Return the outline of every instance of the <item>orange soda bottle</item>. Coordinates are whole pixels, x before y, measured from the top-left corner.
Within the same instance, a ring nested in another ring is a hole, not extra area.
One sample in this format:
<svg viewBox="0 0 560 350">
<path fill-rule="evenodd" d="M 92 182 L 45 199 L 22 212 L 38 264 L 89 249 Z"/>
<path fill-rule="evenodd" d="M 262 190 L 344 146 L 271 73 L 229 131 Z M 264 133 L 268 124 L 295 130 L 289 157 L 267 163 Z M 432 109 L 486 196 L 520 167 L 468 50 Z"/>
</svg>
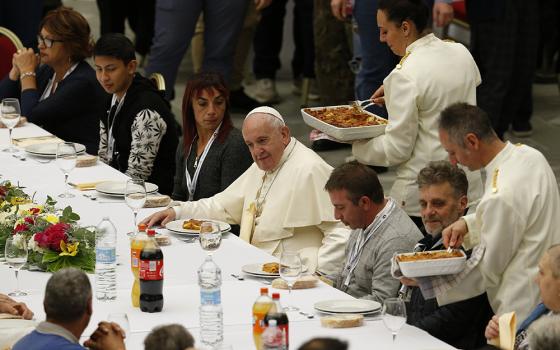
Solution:
<svg viewBox="0 0 560 350">
<path fill-rule="evenodd" d="M 274 304 L 272 300 L 268 294 L 268 288 L 262 287 L 260 290 L 260 296 L 258 297 L 253 305 L 252 313 L 253 315 L 253 332 L 254 342 L 257 350 L 262 350 L 262 341 L 261 336 L 264 331 L 265 327 L 264 323 L 264 319 L 270 309 Z"/>
<path fill-rule="evenodd" d="M 132 302 L 133 307 L 139 307 L 140 288 L 139 281 L 139 272 L 140 254 L 147 240 L 146 231 L 147 226 L 144 224 L 138 224 L 138 234 L 130 238 L 131 262 L 131 269 L 134 276 L 134 280 L 131 292 L 131 296 Z"/>
</svg>

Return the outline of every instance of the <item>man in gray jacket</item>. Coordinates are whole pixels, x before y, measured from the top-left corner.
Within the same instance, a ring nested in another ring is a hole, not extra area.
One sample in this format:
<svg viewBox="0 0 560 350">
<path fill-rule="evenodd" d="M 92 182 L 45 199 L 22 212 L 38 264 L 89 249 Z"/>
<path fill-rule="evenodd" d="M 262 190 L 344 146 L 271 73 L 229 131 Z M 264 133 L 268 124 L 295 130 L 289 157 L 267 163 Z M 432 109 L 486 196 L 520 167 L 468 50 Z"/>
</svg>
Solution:
<svg viewBox="0 0 560 350">
<path fill-rule="evenodd" d="M 414 223 L 392 198 L 384 196 L 383 189 L 374 170 L 356 162 L 350 162 L 335 168 L 325 186 L 334 207 L 335 218 L 341 221 L 352 229 L 345 251 L 346 260 L 343 269 L 335 278 L 335 287 L 355 297 L 377 301 L 381 303 L 387 298 L 396 296 L 400 285 L 399 281 L 390 276 L 391 258 L 394 253 L 410 252 L 422 235 Z"/>
</svg>

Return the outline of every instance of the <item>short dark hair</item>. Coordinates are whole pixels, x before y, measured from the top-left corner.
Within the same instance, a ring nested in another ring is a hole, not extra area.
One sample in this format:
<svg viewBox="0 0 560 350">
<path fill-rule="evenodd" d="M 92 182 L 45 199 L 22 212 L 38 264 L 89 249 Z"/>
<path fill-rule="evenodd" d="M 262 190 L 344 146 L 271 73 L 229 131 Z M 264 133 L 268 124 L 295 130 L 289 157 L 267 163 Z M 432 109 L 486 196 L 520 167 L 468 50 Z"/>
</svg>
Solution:
<svg viewBox="0 0 560 350">
<path fill-rule="evenodd" d="M 432 161 L 425 167 L 421 169 L 417 177 L 418 187 L 422 188 L 426 186 L 442 184 L 446 182 L 450 184 L 454 191 L 456 198 L 459 198 L 467 194 L 468 188 L 468 181 L 465 172 L 457 166 L 453 166 L 449 161 Z"/>
<path fill-rule="evenodd" d="M 144 340 L 144 350 L 182 350 L 194 346 L 194 339 L 190 333 L 181 325 L 177 324 L 171 324 L 169 325 L 159 326 L 153 329 Z"/>
<path fill-rule="evenodd" d="M 373 202 L 378 204 L 383 202 L 384 198 L 384 193 L 376 172 L 368 166 L 361 164 L 356 161 L 342 164 L 333 170 L 325 186 L 325 190 L 329 191 L 338 190 L 346 190 L 350 199 L 354 205 L 358 204 L 359 199 L 363 196 L 370 198 Z"/>
<path fill-rule="evenodd" d="M 464 103 L 456 103 L 442 110 L 439 121 L 439 129 L 444 131 L 448 134 L 451 141 L 456 144 L 463 147 L 465 146 L 464 139 L 467 134 L 472 133 L 480 140 L 485 141 L 491 141 L 497 138 L 487 113 L 478 107 Z"/>
<path fill-rule="evenodd" d="M 45 28 L 50 34 L 54 36 L 54 39 L 61 40 L 70 53 L 70 59 L 75 63 L 91 56 L 93 44 L 90 27 L 86 19 L 78 12 L 68 7 L 62 6 L 47 13 L 40 23 L 39 28 Z"/>
<path fill-rule="evenodd" d="M 136 59 L 134 45 L 131 40 L 121 33 L 109 33 L 103 35 L 96 43 L 93 50 L 93 56 L 109 56 L 121 60 L 126 66 L 131 61 Z"/>
<path fill-rule="evenodd" d="M 314 338 L 301 345 L 298 350 L 348 350 L 348 344 L 342 341 L 335 338 Z"/>
<path fill-rule="evenodd" d="M 430 10 L 423 0 L 380 0 L 378 4 L 378 10 L 384 11 L 388 19 L 388 20 L 400 26 L 403 21 L 408 20 L 414 23 L 418 32 L 422 33 L 427 26 L 430 14 Z"/>
<path fill-rule="evenodd" d="M 87 311 L 88 302 L 92 297 L 92 291 L 89 279 L 83 271 L 75 268 L 65 268 L 54 273 L 47 282 L 43 304 L 47 319 L 52 319 L 61 322 L 69 322 L 77 320 Z"/>
</svg>

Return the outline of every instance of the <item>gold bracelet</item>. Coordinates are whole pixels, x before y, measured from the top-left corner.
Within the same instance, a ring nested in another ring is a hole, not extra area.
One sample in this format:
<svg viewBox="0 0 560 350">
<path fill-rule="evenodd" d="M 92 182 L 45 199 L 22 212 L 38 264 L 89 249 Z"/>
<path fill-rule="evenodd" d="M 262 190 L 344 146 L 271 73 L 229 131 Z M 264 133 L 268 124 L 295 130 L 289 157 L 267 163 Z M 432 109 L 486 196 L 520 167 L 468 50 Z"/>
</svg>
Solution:
<svg viewBox="0 0 560 350">
<path fill-rule="evenodd" d="M 32 76 L 36 77 L 36 73 L 32 71 L 28 72 L 26 72 L 21 74 L 20 77 L 20 81 L 21 81 L 26 78 Z"/>
</svg>

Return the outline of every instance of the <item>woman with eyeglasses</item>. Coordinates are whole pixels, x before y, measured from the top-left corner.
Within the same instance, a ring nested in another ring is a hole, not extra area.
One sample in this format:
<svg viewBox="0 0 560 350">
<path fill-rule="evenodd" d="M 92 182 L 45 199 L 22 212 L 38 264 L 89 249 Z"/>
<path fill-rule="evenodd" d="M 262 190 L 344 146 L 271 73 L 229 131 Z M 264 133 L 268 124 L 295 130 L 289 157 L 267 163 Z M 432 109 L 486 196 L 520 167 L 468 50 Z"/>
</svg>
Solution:
<svg viewBox="0 0 560 350">
<path fill-rule="evenodd" d="M 22 116 L 64 140 L 84 144 L 89 154 L 97 154 L 99 139 L 99 116 L 104 113 L 103 108 L 106 95 L 96 80 L 95 72 L 85 60 L 91 56 L 93 44 L 89 24 L 81 14 L 67 7 L 61 7 L 48 13 L 41 22 L 38 37 L 38 55 L 29 47 L 15 53 L 12 60 L 12 68 L 8 76 L 0 82 L 0 98 L 13 97 L 20 98 Z"/>
</svg>

